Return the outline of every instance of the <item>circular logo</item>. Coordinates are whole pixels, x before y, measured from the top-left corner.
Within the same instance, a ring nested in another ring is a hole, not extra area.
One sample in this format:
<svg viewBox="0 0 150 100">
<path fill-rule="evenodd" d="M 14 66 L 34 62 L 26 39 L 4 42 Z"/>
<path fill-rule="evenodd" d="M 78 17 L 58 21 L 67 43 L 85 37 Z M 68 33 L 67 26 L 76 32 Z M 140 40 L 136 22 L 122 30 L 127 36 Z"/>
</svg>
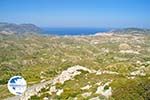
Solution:
<svg viewBox="0 0 150 100">
<path fill-rule="evenodd" d="M 22 95 L 25 91 L 27 87 L 27 84 L 25 80 L 22 76 L 13 76 L 13 78 L 12 76 L 8 82 L 7 87 L 8 85 L 8 89 L 12 94 L 17 95 Z"/>
</svg>

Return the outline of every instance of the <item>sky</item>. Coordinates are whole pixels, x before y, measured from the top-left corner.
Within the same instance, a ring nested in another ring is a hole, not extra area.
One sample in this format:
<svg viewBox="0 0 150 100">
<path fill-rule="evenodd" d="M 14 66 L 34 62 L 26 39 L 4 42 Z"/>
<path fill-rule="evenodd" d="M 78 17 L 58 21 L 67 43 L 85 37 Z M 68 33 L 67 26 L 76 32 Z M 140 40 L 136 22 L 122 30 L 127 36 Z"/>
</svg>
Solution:
<svg viewBox="0 0 150 100">
<path fill-rule="evenodd" d="M 150 28 L 150 0 L 0 0 L 0 22 L 5 22 L 21 24 L 22 23 L 30 23 L 35 24 L 42 27 L 109 27 L 113 28 L 113 27 L 117 28 L 124 27 L 135 27 Z"/>
</svg>

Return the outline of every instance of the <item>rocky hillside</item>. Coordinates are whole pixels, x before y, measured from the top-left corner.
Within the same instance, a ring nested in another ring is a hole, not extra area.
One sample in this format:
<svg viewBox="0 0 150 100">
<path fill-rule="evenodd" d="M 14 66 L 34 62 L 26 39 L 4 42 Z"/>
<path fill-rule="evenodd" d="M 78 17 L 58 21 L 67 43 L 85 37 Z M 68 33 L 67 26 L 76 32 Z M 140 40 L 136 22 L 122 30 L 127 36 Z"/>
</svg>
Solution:
<svg viewBox="0 0 150 100">
<path fill-rule="evenodd" d="M 0 34 L 5 35 L 20 34 L 33 33 L 37 33 L 41 32 L 41 29 L 35 25 L 33 24 L 21 24 L 19 25 L 11 23 L 0 23 Z"/>
<path fill-rule="evenodd" d="M 13 97 L 9 92 L 6 85 L 9 78 L 15 75 L 20 75 L 24 77 L 28 83 L 29 88 L 26 93 L 22 96 L 22 100 L 27 100 L 24 98 L 29 98 L 32 100 L 97 100 L 146 100 L 150 100 L 150 54 L 150 35 L 140 34 L 142 35 L 123 35 L 113 34 L 111 35 L 73 37 L 46 36 L 31 35 L 23 37 L 11 36 L 4 36 L 0 37 L 0 95 L 0 99 L 8 98 L 8 100 L 17 100 L 19 97 Z"/>
</svg>

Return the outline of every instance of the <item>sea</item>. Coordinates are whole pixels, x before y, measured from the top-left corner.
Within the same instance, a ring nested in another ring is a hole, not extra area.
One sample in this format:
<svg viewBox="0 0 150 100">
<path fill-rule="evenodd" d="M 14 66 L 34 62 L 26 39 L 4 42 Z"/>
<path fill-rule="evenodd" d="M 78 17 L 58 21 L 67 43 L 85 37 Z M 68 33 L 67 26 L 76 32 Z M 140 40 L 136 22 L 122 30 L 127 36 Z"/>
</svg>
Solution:
<svg viewBox="0 0 150 100">
<path fill-rule="evenodd" d="M 100 33 L 107 32 L 111 30 L 110 28 L 80 28 L 82 27 L 78 28 L 77 27 L 73 28 L 69 28 L 71 27 L 67 28 L 66 27 L 64 28 L 42 28 L 43 32 L 44 30 L 43 34 L 46 35 L 62 36 L 80 36 L 85 35 L 83 36 L 88 35 L 95 35 L 96 33 Z"/>
</svg>

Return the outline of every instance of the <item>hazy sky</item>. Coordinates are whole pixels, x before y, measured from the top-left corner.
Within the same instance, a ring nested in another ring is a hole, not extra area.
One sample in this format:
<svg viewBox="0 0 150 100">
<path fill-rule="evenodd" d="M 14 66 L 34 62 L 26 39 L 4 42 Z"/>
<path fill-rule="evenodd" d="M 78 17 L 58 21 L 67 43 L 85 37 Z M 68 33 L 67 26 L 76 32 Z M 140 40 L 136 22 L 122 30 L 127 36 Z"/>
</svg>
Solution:
<svg viewBox="0 0 150 100">
<path fill-rule="evenodd" d="M 24 23 L 32 23 L 40 26 L 47 27 L 143 27 L 150 28 L 150 0 L 0 0 L 0 22 Z"/>
</svg>

